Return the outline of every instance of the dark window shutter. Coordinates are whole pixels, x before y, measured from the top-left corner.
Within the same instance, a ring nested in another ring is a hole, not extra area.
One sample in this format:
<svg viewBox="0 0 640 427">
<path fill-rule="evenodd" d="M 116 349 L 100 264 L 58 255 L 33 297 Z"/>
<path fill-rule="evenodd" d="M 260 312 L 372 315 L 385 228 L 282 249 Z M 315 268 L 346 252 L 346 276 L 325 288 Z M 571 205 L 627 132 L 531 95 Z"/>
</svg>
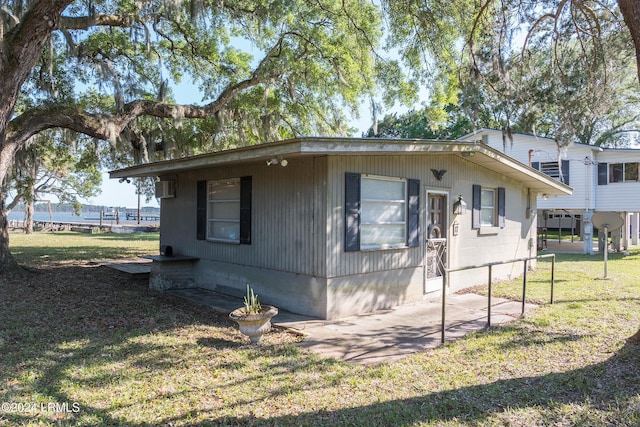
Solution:
<svg viewBox="0 0 640 427">
<path fill-rule="evenodd" d="M 608 183 L 608 164 L 606 163 L 598 163 L 598 185 L 607 185 Z"/>
<path fill-rule="evenodd" d="M 207 218 L 207 181 L 197 181 L 197 194 L 196 201 L 197 205 L 196 220 L 196 232 L 198 240 L 206 240 Z"/>
<path fill-rule="evenodd" d="M 540 162 L 532 162 L 531 165 L 531 167 L 539 171 L 540 169 Z"/>
<path fill-rule="evenodd" d="M 561 163 L 561 171 L 563 182 L 564 184 L 569 185 L 569 160 L 562 160 Z"/>
<path fill-rule="evenodd" d="M 498 191 L 498 225 L 501 229 L 505 227 L 506 207 L 505 203 L 506 195 L 505 188 L 499 186 Z"/>
<path fill-rule="evenodd" d="M 360 207 L 361 175 L 357 173 L 345 173 L 345 252 L 360 251 Z"/>
<path fill-rule="evenodd" d="M 407 240 L 408 247 L 416 247 L 420 246 L 419 231 L 420 203 L 420 180 L 409 179 L 408 182 L 408 217 Z"/>
<path fill-rule="evenodd" d="M 240 177 L 240 244 L 244 244 L 248 245 L 251 244 L 251 221 L 252 199 L 252 177 L 250 176 Z"/>
<path fill-rule="evenodd" d="M 472 200 L 472 228 L 477 229 L 481 228 L 481 218 L 480 214 L 481 206 L 481 186 L 475 183 L 472 188 L 473 189 Z"/>
</svg>

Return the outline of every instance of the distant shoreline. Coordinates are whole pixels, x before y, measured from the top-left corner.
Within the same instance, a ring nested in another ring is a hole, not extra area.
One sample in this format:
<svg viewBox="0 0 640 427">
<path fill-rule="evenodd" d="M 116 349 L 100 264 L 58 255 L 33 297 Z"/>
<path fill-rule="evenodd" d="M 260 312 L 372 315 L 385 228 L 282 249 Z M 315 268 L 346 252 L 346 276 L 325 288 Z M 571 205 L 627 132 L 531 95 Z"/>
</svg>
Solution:
<svg viewBox="0 0 640 427">
<path fill-rule="evenodd" d="M 100 224 L 99 213 L 93 211 L 81 214 L 80 217 L 69 212 L 52 212 L 51 215 L 47 212 L 36 211 L 33 216 L 35 221 L 46 222 L 50 221 L 57 222 L 62 222 L 84 224 Z M 126 215 L 122 212 L 118 224 L 114 218 L 103 219 L 102 224 L 114 226 L 117 225 L 138 225 L 137 220 L 127 220 Z M 25 215 L 23 211 L 11 211 L 8 216 L 8 220 L 21 221 L 25 221 Z M 152 226 L 159 226 L 159 220 L 150 221 L 141 220 L 139 225 Z"/>
</svg>

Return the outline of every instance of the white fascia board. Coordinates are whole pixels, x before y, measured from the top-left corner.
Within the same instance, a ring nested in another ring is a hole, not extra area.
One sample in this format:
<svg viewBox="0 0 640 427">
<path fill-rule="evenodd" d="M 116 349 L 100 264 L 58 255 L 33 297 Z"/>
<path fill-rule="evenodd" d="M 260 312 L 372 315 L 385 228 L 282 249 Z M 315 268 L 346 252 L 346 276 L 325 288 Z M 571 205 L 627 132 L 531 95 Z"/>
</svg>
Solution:
<svg viewBox="0 0 640 427">
<path fill-rule="evenodd" d="M 300 138 L 251 146 L 171 160 L 162 161 L 110 171 L 110 178 L 119 178 L 149 176 L 155 176 L 195 169 L 240 163 L 259 161 L 290 156 L 319 155 L 379 155 L 436 152 L 448 153 L 468 150 L 467 146 L 475 145 L 470 143 L 447 141 L 407 140 L 398 140 L 367 138 L 317 138 Z"/>
<path fill-rule="evenodd" d="M 190 170 L 268 160 L 272 158 L 293 158 L 301 156 L 338 155 L 379 155 L 426 154 L 459 154 L 469 161 L 493 170 L 520 182 L 535 192 L 562 195 L 571 194 L 571 188 L 503 154 L 482 143 L 455 141 L 409 140 L 368 138 L 300 138 L 199 155 L 181 159 L 162 161 L 111 171 L 110 178 L 120 178 L 150 176 L 158 176 Z"/>
</svg>

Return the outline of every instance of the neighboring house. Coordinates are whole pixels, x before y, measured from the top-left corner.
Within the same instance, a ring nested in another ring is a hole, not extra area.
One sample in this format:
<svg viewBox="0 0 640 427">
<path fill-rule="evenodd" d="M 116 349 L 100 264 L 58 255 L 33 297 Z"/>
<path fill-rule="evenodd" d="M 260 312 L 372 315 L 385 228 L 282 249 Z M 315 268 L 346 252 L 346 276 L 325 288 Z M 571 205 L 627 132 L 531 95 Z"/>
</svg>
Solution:
<svg viewBox="0 0 640 427">
<path fill-rule="evenodd" d="M 158 176 L 157 193 L 161 198 L 161 249 L 174 255 L 155 257 L 150 286 L 161 291 L 174 287 L 198 287 L 240 296 L 249 283 L 266 303 L 274 304 L 289 311 L 330 320 L 416 301 L 441 293 L 443 269 L 535 256 L 535 224 L 536 194 L 566 195 L 571 188 L 482 144 L 461 142 L 334 138 L 300 138 L 131 167 L 110 172 L 111 178 Z M 448 292 L 486 282 L 486 273 L 472 270 L 451 273 Z M 516 277 L 522 273 L 522 262 L 493 267 L 494 278 Z"/>
<path fill-rule="evenodd" d="M 573 188 L 573 194 L 560 196 L 540 195 L 537 202 L 539 227 L 574 229 L 584 240 L 584 253 L 593 254 L 592 239 L 593 235 L 592 216 L 595 212 L 616 212 L 624 219 L 624 225 L 620 233 L 612 233 L 614 242 L 619 244 L 619 249 L 638 244 L 640 217 L 640 178 L 638 170 L 640 163 L 640 149 L 607 149 L 576 143 L 560 148 L 554 140 L 531 135 L 515 134 L 512 142 L 508 139 L 504 141 L 500 130 L 482 129 L 462 137 L 460 141 L 479 141 L 541 171 L 546 174 L 567 184 Z"/>
</svg>

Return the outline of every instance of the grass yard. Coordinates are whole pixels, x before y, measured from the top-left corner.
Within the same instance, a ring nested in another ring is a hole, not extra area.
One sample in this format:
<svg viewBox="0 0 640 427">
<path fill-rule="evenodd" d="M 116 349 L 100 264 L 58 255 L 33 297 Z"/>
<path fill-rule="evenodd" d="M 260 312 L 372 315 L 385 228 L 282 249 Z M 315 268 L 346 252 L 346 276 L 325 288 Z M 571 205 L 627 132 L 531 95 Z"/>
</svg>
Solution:
<svg viewBox="0 0 640 427">
<path fill-rule="evenodd" d="M 102 234 L 89 234 L 73 232 L 57 232 L 55 233 L 37 233 L 30 235 L 20 233 L 10 234 L 10 241 L 12 252 L 22 265 L 32 265 L 37 266 L 45 263 L 74 263 L 80 261 L 92 261 L 108 259 L 119 259 L 159 253 L 159 233 L 112 234 L 108 233 Z"/>
<path fill-rule="evenodd" d="M 371 366 L 354 365 L 308 353 L 295 345 L 302 338 L 278 329 L 267 335 L 264 347 L 251 347 L 226 317 L 148 289 L 146 280 L 135 280 L 92 262 L 97 259 L 157 252 L 157 237 L 64 234 L 12 235 L 11 245 L 18 260 L 36 270 L 0 277 L 0 426 L 29 425 L 169 425 L 173 426 L 220 425 L 479 426 L 640 426 L 640 346 L 626 341 L 640 326 L 640 250 L 632 250 L 630 256 L 610 255 L 608 280 L 602 280 L 603 264 L 598 256 L 558 255 L 554 304 L 542 306 L 523 319 L 486 330 L 394 363 Z M 535 302 L 548 301 L 549 262 L 540 262 L 538 270 L 529 274 L 528 296 Z M 494 295 L 517 298 L 521 293 L 521 280 L 496 284 Z"/>
</svg>

